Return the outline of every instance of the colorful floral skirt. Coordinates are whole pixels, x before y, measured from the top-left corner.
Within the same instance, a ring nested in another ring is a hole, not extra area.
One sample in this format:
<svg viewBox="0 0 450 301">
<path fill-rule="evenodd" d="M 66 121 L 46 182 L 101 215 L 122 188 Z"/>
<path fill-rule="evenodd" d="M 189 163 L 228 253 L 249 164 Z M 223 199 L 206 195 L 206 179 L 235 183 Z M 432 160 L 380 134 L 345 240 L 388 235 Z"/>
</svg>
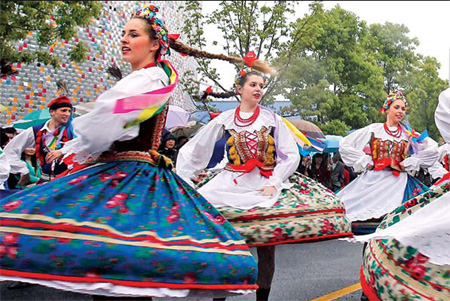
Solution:
<svg viewBox="0 0 450 301">
<path fill-rule="evenodd" d="M 351 236 L 350 224 L 345 215 L 345 209 L 343 204 L 333 192 L 317 182 L 297 172 L 288 179 L 294 185 L 289 189 L 283 190 L 277 202 L 270 208 L 255 207 L 247 210 L 243 210 L 230 207 L 222 207 L 218 209 L 244 238 L 249 246 L 260 246 L 307 242 Z M 204 184 L 209 180 L 205 180 L 202 184 Z"/>
<path fill-rule="evenodd" d="M 360 276 L 362 286 L 365 294 L 372 300 L 450 300 L 450 265 L 440 265 L 430 262 L 428 257 L 419 252 L 416 248 L 403 244 L 393 239 L 374 239 L 370 240 L 365 250 L 363 263 Z M 450 190 L 450 183 L 437 187 L 433 187 L 427 192 L 410 200 L 385 217 L 378 229 L 383 229 L 398 222 L 439 198 Z"/>
<path fill-rule="evenodd" d="M 1 262 L 0 277 L 8 277 L 27 282 L 44 281 L 66 282 L 77 291 L 89 284 L 107 283 L 111 289 L 104 291 L 104 295 L 122 295 L 120 288 L 125 288 L 123 295 L 152 295 L 151 288 L 168 290 L 167 295 L 157 292 L 157 296 L 172 296 L 171 290 L 183 290 L 187 292 L 209 290 L 219 291 L 256 290 L 257 264 L 242 238 L 217 210 L 172 171 L 158 167 L 148 154 L 139 152 L 126 152 L 98 164 L 62 178 L 24 190 L 0 201 L 1 234 L 0 250 Z"/>
</svg>

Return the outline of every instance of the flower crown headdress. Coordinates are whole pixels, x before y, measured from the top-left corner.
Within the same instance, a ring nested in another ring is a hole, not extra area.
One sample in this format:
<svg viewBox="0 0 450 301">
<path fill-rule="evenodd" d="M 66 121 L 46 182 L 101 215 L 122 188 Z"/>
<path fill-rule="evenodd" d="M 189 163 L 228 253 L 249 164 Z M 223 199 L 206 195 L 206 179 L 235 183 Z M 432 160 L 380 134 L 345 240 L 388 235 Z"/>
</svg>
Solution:
<svg viewBox="0 0 450 301">
<path fill-rule="evenodd" d="M 253 51 L 251 51 L 246 54 L 243 59 L 245 62 L 244 66 L 243 66 L 235 76 L 234 87 L 238 87 L 236 86 L 239 85 L 240 80 L 249 73 L 254 71 L 256 70 L 252 68 L 255 61 L 259 60 L 258 59 Z M 266 83 L 266 79 L 263 75 L 264 83 L 265 84 Z"/>
<path fill-rule="evenodd" d="M 136 17 L 145 19 L 149 23 L 156 34 L 156 37 L 161 47 L 160 56 L 165 55 L 170 55 L 170 50 L 169 45 L 168 34 L 164 28 L 164 24 L 161 18 L 160 18 L 155 14 L 159 11 L 159 7 L 152 4 L 145 4 L 145 5 L 137 9 L 132 13 L 132 17 Z"/>
<path fill-rule="evenodd" d="M 382 108 L 379 111 L 379 113 L 385 112 L 395 100 L 400 99 L 404 101 L 407 107 L 408 105 L 408 104 L 405 97 L 401 91 L 395 90 L 395 91 L 390 93 L 384 103 Z"/>
</svg>

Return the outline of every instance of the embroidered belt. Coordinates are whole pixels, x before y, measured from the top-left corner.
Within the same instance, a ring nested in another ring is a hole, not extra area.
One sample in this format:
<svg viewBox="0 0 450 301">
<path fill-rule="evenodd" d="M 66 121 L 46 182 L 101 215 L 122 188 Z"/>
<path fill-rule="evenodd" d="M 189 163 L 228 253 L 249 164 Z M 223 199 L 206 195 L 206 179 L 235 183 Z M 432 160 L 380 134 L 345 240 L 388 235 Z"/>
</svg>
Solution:
<svg viewBox="0 0 450 301">
<path fill-rule="evenodd" d="M 225 169 L 231 171 L 238 172 L 242 172 L 245 174 L 251 172 L 254 168 L 258 167 L 261 175 L 267 178 L 271 176 L 273 171 L 273 167 L 266 166 L 260 161 L 256 159 L 253 158 L 249 160 L 244 164 L 240 165 L 235 165 L 228 163 L 226 164 Z M 236 180 L 233 181 L 236 183 Z"/>
<path fill-rule="evenodd" d="M 391 158 L 384 158 L 382 159 L 374 160 L 374 170 L 376 171 L 380 171 L 386 169 L 391 170 L 394 175 L 398 177 L 402 171 L 398 161 L 394 160 Z"/>
</svg>

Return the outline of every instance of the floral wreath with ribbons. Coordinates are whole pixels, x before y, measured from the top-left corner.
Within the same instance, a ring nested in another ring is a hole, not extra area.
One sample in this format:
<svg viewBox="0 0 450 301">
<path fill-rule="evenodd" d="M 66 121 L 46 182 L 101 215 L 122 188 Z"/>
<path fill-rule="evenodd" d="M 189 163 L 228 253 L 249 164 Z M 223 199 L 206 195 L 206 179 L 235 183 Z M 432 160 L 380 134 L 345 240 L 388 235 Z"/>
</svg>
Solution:
<svg viewBox="0 0 450 301">
<path fill-rule="evenodd" d="M 252 67 L 253 67 L 253 65 L 254 61 L 258 60 L 255 53 L 252 50 L 245 55 L 243 59 L 245 62 L 244 66 L 243 66 L 235 76 L 234 87 L 238 87 L 236 86 L 239 85 L 240 80 L 249 73 L 255 71 Z M 266 83 L 266 77 L 263 76 L 264 82 L 264 86 Z"/>
<path fill-rule="evenodd" d="M 390 106 L 395 100 L 400 99 L 404 101 L 407 107 L 408 105 L 408 104 L 405 97 L 401 91 L 395 90 L 395 91 L 390 93 L 384 103 L 382 107 L 379 111 L 379 113 L 382 113 L 389 109 Z"/>
<path fill-rule="evenodd" d="M 159 7 L 152 4 L 145 4 L 145 5 L 137 9 L 132 13 L 132 17 L 136 17 L 144 19 L 149 23 L 156 34 L 156 37 L 161 47 L 160 56 L 165 55 L 170 55 L 169 40 L 168 34 L 164 28 L 164 23 L 161 18 L 157 17 L 156 13 L 159 12 Z"/>
</svg>

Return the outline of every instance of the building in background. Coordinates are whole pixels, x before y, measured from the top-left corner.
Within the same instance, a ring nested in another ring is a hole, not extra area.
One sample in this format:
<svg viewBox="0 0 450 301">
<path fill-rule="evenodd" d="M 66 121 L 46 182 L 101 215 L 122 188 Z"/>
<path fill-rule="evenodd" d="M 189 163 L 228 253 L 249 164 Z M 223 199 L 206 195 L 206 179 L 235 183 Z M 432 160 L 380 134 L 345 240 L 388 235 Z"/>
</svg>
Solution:
<svg viewBox="0 0 450 301">
<path fill-rule="evenodd" d="M 67 82 L 69 89 L 69 96 L 74 104 L 93 101 L 102 93 L 116 83 L 116 79 L 107 73 L 107 68 L 112 65 L 117 65 L 121 70 L 124 77 L 130 73 L 130 65 L 121 60 L 120 45 L 120 39 L 123 26 L 129 19 L 133 10 L 137 7 L 150 1 L 102 1 L 103 7 L 100 17 L 88 27 L 80 27 L 76 38 L 70 40 L 58 41 L 48 47 L 48 52 L 61 57 L 61 68 L 56 68 L 38 63 L 22 64 L 13 64 L 19 74 L 0 78 L 0 102 L 7 108 L 0 112 L 0 125 L 12 124 L 23 116 L 34 110 L 44 109 L 50 100 L 57 96 L 57 81 L 62 79 Z M 170 33 L 180 33 L 180 40 L 183 41 L 181 30 L 187 17 L 185 10 L 181 9 L 183 2 L 175 1 L 152 1 L 152 3 L 160 7 L 160 12 Z M 174 50 L 169 58 L 181 77 L 189 69 L 196 75 L 197 61 L 190 57 L 182 57 Z M 84 41 L 89 49 L 86 62 L 79 64 L 68 60 L 68 51 L 79 41 Z M 170 103 L 190 110 L 196 108 L 189 97 L 183 92 L 180 84 L 174 92 Z M 16 45 L 18 51 L 27 48 L 37 49 L 36 32 L 29 32 L 28 37 Z"/>
</svg>

